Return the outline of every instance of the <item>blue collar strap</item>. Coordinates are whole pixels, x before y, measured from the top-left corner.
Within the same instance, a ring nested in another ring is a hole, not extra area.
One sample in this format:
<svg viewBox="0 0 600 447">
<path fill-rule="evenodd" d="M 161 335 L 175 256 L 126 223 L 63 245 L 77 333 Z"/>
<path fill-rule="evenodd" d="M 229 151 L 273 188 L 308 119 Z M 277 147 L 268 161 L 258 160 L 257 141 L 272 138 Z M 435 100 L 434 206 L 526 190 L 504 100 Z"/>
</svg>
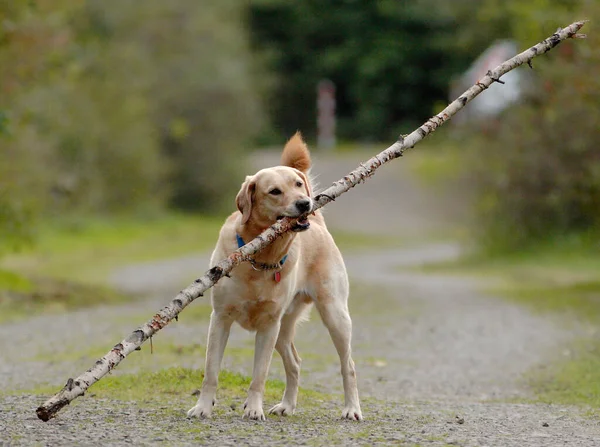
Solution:
<svg viewBox="0 0 600 447">
<path fill-rule="evenodd" d="M 236 237 L 238 245 L 238 248 L 244 247 L 245 243 L 239 234 L 236 233 Z"/>
<path fill-rule="evenodd" d="M 245 244 L 244 240 L 242 239 L 240 235 L 236 233 L 236 237 L 237 243 L 239 248 L 243 247 Z M 257 265 L 262 267 L 266 267 L 267 268 L 262 268 L 262 270 L 266 270 L 271 269 L 269 265 L 265 264 L 257 264 L 251 260 L 253 267 L 256 267 Z M 288 257 L 287 253 L 279 262 L 279 267 L 282 267 L 286 261 Z"/>
</svg>

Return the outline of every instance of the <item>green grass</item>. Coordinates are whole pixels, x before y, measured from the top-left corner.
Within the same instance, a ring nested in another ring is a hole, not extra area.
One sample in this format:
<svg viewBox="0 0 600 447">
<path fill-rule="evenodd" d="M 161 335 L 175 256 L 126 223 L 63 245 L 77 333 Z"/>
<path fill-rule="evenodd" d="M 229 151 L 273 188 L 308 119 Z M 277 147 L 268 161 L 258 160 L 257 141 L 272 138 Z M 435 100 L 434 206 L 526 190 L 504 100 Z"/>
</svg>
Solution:
<svg viewBox="0 0 600 447">
<path fill-rule="evenodd" d="M 0 290 L 7 290 L 7 291 L 24 293 L 32 291 L 34 287 L 34 283 L 28 278 L 20 274 L 10 271 L 0 269 Z"/>
<path fill-rule="evenodd" d="M 154 372 L 143 372 L 136 374 L 125 374 L 117 376 L 109 376 L 98 382 L 90 391 L 100 398 L 105 398 L 143 403 L 163 403 L 167 397 L 173 396 L 182 401 L 188 401 L 191 405 L 195 400 L 191 393 L 200 388 L 203 377 L 203 371 L 177 367 L 173 367 Z M 223 370 L 219 376 L 219 399 L 228 405 L 233 401 L 244 400 L 251 379 L 243 375 Z M 268 380 L 265 400 L 276 400 L 281 398 L 285 386 L 283 382 L 275 380 Z"/>
<path fill-rule="evenodd" d="M 460 180 L 465 175 L 464 156 L 461 152 L 463 148 L 459 142 L 451 139 L 445 139 L 441 141 L 437 141 L 429 140 L 410 150 L 408 156 L 407 162 L 410 169 L 425 186 L 438 187 L 442 187 L 446 188 L 449 184 Z"/>
<path fill-rule="evenodd" d="M 535 310 L 572 315 L 592 322 L 600 322 L 600 280 L 594 280 L 565 285 L 549 285 L 533 284 L 529 285 L 523 284 L 496 288 L 492 290 L 518 303 L 526 305 Z"/>
<path fill-rule="evenodd" d="M 546 403 L 589 406 L 593 409 L 591 415 L 600 417 L 600 339 L 581 340 L 565 354 L 569 359 L 542 367 L 537 368 L 529 373 L 527 379 L 529 385 L 536 395 L 539 401 Z"/>
<path fill-rule="evenodd" d="M 9 285 L 5 283 L 0 286 L 0 323 L 10 322 L 44 313 L 58 313 L 74 309 L 94 306 L 101 304 L 117 304 L 130 301 L 131 297 L 104 286 L 93 286 L 46 278 L 36 279 L 23 278 L 16 284 Z"/>
<path fill-rule="evenodd" d="M 453 261 L 425 264 L 416 268 L 421 271 L 432 273 L 465 275 L 485 278 L 488 283 L 494 286 L 509 288 L 545 287 L 549 288 L 562 287 L 570 287 L 578 284 L 595 283 L 600 279 L 600 236 L 592 234 L 580 234 L 555 238 L 519 251 L 510 253 L 483 253 L 468 255 Z"/>
<path fill-rule="evenodd" d="M 35 245 L 19 253 L 6 256 L 0 264 L 1 268 L 27 275 L 44 276 L 72 281 L 98 284 L 104 283 L 108 273 L 118 266 L 132 263 L 174 257 L 209 250 L 214 246 L 223 217 L 214 217 L 171 214 L 146 220 L 130 217 L 58 222 L 45 226 L 39 231 Z"/>
<path fill-rule="evenodd" d="M 106 286 L 107 276 L 121 265 L 138 262 L 175 257 L 208 250 L 214 246 L 223 218 L 170 214 L 144 220 L 132 217 L 101 219 L 64 220 L 50 223 L 40 229 L 34 245 L 18 253 L 5 256 L 0 262 L 0 322 L 6 322 L 42 313 L 57 312 L 102 304 L 121 303 L 133 299 Z M 195 305 L 189 315 L 206 314 L 206 309 Z"/>
<path fill-rule="evenodd" d="M 203 376 L 203 371 L 180 367 L 172 367 L 154 371 L 142 371 L 132 374 L 107 375 L 91 387 L 88 392 L 88 396 L 116 401 L 131 402 L 136 403 L 145 408 L 147 404 L 179 413 L 193 405 L 197 399 L 193 394 L 201 387 Z M 249 376 L 221 369 L 219 376 L 219 385 L 217 393 L 218 403 L 214 410 L 217 415 L 230 411 L 233 406 L 241 410 L 241 406 L 245 400 L 251 380 Z M 339 401 L 341 396 L 329 394 L 307 389 L 301 389 L 299 396 L 299 404 L 305 407 L 317 407 L 324 402 Z M 265 405 L 273 405 L 281 400 L 285 387 L 285 383 L 279 380 L 268 379 L 264 396 Z M 44 385 L 31 390 L 22 390 L 21 393 L 40 395 L 50 395 L 59 390 L 55 387 Z"/>
</svg>

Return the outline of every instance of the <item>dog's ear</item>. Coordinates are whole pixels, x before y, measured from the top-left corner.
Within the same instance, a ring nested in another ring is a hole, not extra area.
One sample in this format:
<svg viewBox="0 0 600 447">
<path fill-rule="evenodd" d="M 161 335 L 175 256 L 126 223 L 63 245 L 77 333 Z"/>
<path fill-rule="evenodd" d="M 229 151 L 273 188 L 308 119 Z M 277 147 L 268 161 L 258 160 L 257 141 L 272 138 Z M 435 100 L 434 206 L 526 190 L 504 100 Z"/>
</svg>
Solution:
<svg viewBox="0 0 600 447">
<path fill-rule="evenodd" d="M 247 176 L 241 188 L 236 197 L 236 204 L 238 209 L 242 214 L 242 224 L 245 224 L 249 219 L 251 214 L 252 206 L 252 199 L 256 186 L 252 176 Z"/>
<path fill-rule="evenodd" d="M 312 189 L 310 180 L 308 175 L 301 171 L 298 171 L 298 174 L 302 177 L 306 191 L 308 196 L 312 198 Z"/>
</svg>

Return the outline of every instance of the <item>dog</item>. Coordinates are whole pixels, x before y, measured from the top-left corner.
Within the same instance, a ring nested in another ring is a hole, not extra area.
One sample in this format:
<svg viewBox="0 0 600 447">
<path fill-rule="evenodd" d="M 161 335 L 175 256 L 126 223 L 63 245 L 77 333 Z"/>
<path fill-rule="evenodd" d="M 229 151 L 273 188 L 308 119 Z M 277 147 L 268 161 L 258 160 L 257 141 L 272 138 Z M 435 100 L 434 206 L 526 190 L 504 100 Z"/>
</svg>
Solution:
<svg viewBox="0 0 600 447">
<path fill-rule="evenodd" d="M 212 290 L 212 311 L 210 319 L 204 378 L 199 398 L 195 406 L 188 411 L 188 417 L 210 418 L 214 406 L 220 367 L 232 324 L 236 322 L 245 329 L 256 332 L 253 374 L 244 408 L 243 419 L 264 421 L 263 400 L 265 385 L 274 348 L 280 354 L 285 368 L 286 385 L 282 401 L 270 409 L 269 413 L 282 416 L 292 415 L 296 408 L 301 360 L 294 346 L 294 339 L 297 323 L 304 320 L 314 304 L 329 332 L 340 358 L 345 400 L 341 418 L 359 421 L 363 419 L 359 401 L 355 368 L 351 353 L 352 324 L 348 308 L 349 281 L 342 256 L 326 226 L 323 216 L 318 210 L 313 212 L 313 195 L 309 172 L 311 161 L 309 150 L 298 131 L 286 144 L 281 157 L 281 166 L 262 169 L 254 175 L 246 177 L 236 198 L 237 211 L 228 217 L 221 229 L 211 260 L 213 265 L 253 239 L 282 217 L 299 218 L 294 227 L 250 260 L 235 267 L 229 277 L 216 284 Z"/>
</svg>

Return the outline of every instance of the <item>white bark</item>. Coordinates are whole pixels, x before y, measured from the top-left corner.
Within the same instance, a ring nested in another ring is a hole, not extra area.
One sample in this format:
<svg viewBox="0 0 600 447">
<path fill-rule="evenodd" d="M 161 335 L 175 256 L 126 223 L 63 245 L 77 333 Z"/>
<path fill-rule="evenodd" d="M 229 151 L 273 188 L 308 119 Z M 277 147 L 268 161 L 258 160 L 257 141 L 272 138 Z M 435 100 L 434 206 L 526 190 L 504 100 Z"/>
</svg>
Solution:
<svg viewBox="0 0 600 447">
<path fill-rule="evenodd" d="M 233 268 L 270 244 L 278 237 L 289 230 L 296 219 L 285 218 L 273 225 L 256 238 L 207 271 L 205 275 L 180 292 L 173 300 L 150 320 L 135 330 L 126 338 L 112 348 L 105 356 L 98 360 L 92 367 L 75 379 L 69 378 L 64 388 L 38 408 L 36 412 L 39 418 L 46 421 L 55 416 L 57 412 L 76 398 L 84 394 L 87 389 L 118 365 L 125 357 L 138 348 L 154 334 L 164 327 L 188 305 L 230 272 Z M 401 138 L 379 154 L 370 159 L 315 197 L 316 209 L 319 209 L 373 174 L 379 166 L 403 155 L 406 149 L 411 148 L 446 122 L 470 101 L 495 82 L 499 82 L 501 76 L 519 66 L 530 62 L 533 58 L 547 52 L 564 40 L 575 37 L 585 37 L 576 33 L 584 26 L 585 21 L 579 21 L 559 30 L 543 41 L 496 67 L 438 114 L 434 116 L 410 134 Z"/>
</svg>

